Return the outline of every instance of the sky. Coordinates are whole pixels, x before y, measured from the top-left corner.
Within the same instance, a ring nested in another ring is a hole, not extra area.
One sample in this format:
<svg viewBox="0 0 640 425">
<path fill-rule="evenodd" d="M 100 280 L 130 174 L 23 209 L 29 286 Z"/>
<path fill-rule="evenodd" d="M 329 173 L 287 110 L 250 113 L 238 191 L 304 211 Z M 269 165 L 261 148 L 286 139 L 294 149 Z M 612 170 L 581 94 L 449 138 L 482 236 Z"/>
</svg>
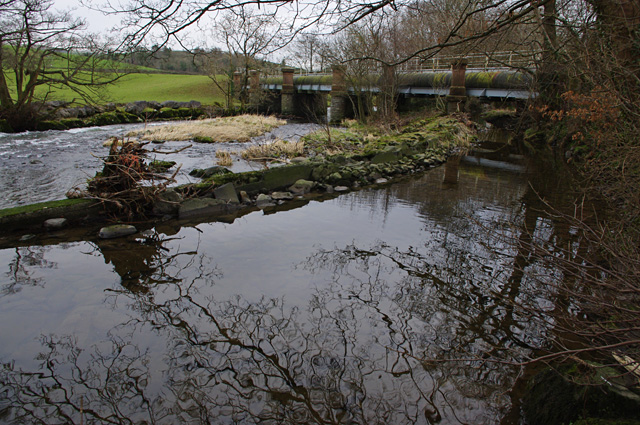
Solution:
<svg viewBox="0 0 640 425">
<path fill-rule="evenodd" d="M 103 5 L 109 0 L 53 0 L 53 9 L 60 11 L 71 11 L 72 17 L 83 18 L 86 22 L 88 32 L 92 33 L 111 34 L 115 26 L 119 25 L 123 16 L 119 15 L 105 15 L 99 11 L 101 5 Z M 220 43 L 213 40 L 210 33 L 200 30 L 198 31 L 185 31 L 181 34 L 183 42 L 188 40 L 195 42 L 195 46 L 206 48 L 214 47 L 225 48 L 224 43 Z M 180 45 L 172 39 L 167 46 L 176 49 L 181 49 Z M 149 45 L 154 42 L 149 40 L 148 41 Z M 190 47 L 194 47 L 193 42 Z M 127 0 L 119 0 L 123 2 Z M 88 3 L 90 7 L 86 6 Z M 118 0 L 115 0 L 115 4 Z"/>
<path fill-rule="evenodd" d="M 93 33 L 110 34 L 115 26 L 119 26 L 122 16 L 106 15 L 97 10 L 102 5 L 109 0 L 53 0 L 53 9 L 60 11 L 70 11 L 73 17 L 82 18 L 86 21 L 88 32 Z M 201 28 L 207 28 L 207 24 L 200 27 L 193 27 L 198 31 L 186 31 L 181 34 L 181 40 L 185 42 L 191 47 L 195 46 L 205 48 L 217 47 L 223 49 L 227 48 L 222 40 L 217 39 L 212 31 L 205 31 Z M 270 55 L 270 60 L 280 62 L 288 53 L 281 51 Z M 168 47 L 178 50 L 183 49 L 174 39 L 168 43 Z M 154 42 L 149 39 L 147 41 L 149 45 Z M 111 0 L 116 2 L 125 0 Z M 88 3 L 91 7 L 86 6 Z"/>
<path fill-rule="evenodd" d="M 61 11 L 72 11 L 72 16 L 85 19 L 87 23 L 87 29 L 93 33 L 109 33 L 114 26 L 118 25 L 120 21 L 120 17 L 114 16 L 107 16 L 96 10 L 92 10 L 80 3 L 80 0 L 54 0 L 54 8 Z M 100 0 L 91 0 L 91 4 L 96 8 L 100 5 Z M 86 3 L 90 1 L 85 1 Z"/>
</svg>

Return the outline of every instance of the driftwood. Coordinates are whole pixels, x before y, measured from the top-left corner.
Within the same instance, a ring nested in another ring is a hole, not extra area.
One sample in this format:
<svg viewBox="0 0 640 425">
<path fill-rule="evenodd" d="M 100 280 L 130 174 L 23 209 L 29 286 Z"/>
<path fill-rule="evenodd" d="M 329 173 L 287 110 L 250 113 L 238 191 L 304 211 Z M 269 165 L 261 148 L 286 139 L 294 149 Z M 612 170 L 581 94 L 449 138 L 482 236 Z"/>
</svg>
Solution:
<svg viewBox="0 0 640 425">
<path fill-rule="evenodd" d="M 98 200 L 102 201 L 107 207 L 115 208 L 118 214 L 135 215 L 145 215 L 169 184 L 175 181 L 175 177 L 180 169 L 180 165 L 170 177 L 152 171 L 146 159 L 149 153 L 166 154 L 180 152 L 190 147 L 190 145 L 173 152 L 166 152 L 153 150 L 149 151 L 144 148 L 144 144 L 135 144 L 131 142 L 123 142 L 122 144 L 112 143 L 107 157 L 101 158 L 104 164 L 103 169 L 99 172 L 89 182 L 86 190 L 74 189 L 67 194 L 68 197 L 79 197 Z M 145 182 L 151 182 L 151 184 L 142 184 Z"/>
</svg>

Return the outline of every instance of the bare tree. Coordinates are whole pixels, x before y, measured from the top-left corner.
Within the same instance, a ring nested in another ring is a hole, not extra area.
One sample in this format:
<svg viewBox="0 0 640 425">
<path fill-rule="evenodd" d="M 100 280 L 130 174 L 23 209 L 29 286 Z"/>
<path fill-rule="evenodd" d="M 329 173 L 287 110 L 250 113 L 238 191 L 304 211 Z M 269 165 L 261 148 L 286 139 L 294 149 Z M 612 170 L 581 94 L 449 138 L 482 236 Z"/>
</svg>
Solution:
<svg viewBox="0 0 640 425">
<path fill-rule="evenodd" d="M 321 37 L 317 34 L 308 32 L 300 34 L 295 40 L 291 49 L 291 59 L 293 64 L 303 69 L 311 72 L 318 71 L 322 71 L 325 67 L 324 57 L 322 54 L 322 44 Z"/>
<path fill-rule="evenodd" d="M 231 87 L 233 74 L 237 69 L 241 73 L 240 86 L 233 89 L 239 97 L 241 104 L 241 108 L 245 108 L 250 99 L 248 87 L 251 71 L 262 68 L 262 62 L 268 55 L 278 50 L 287 42 L 283 36 L 286 31 L 282 24 L 272 17 L 257 13 L 250 8 L 243 7 L 230 10 L 224 13 L 216 26 L 216 36 L 225 41 L 230 60 L 224 64 L 226 70 L 224 78 L 228 80 L 226 93 L 232 93 Z M 219 77 L 214 77 L 216 84 L 224 84 L 219 81 Z"/>
<path fill-rule="evenodd" d="M 97 38 L 84 35 L 81 31 L 84 25 L 83 20 L 75 19 L 68 13 L 57 13 L 50 10 L 53 4 L 51 0 L 17 0 L 0 4 L 0 63 L 2 70 L 0 77 L 0 118 L 6 119 L 14 130 L 22 130 L 30 128 L 41 113 L 45 101 L 49 100 L 53 89 L 60 87 L 67 87 L 74 91 L 78 98 L 86 100 L 94 98 L 99 94 L 99 89 L 119 78 L 121 70 L 113 68 L 115 56 L 109 57 L 109 52 L 105 45 L 99 43 Z"/>
</svg>

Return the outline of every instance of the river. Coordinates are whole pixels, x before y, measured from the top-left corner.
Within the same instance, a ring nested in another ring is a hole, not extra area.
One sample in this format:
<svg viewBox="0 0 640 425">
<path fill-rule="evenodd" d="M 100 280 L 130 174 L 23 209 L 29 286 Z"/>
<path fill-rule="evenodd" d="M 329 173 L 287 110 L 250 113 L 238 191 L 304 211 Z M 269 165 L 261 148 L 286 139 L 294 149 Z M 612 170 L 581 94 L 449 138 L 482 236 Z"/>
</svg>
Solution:
<svg viewBox="0 0 640 425">
<path fill-rule="evenodd" d="M 2 164 L 0 171 L 0 209 L 13 207 L 32 203 L 63 199 L 68 190 L 77 187 L 84 188 L 88 179 L 94 176 L 103 166 L 102 158 L 107 156 L 109 148 L 102 145 L 112 136 L 121 137 L 132 131 L 143 128 L 144 124 L 124 124 L 99 127 L 92 127 L 63 131 L 29 132 L 12 134 L 0 133 L 0 160 Z M 211 144 L 171 141 L 161 144 L 151 145 L 150 148 L 160 151 L 170 152 L 189 147 L 177 154 L 152 154 L 151 160 L 172 160 L 182 167 L 176 178 L 175 184 L 184 184 L 200 180 L 189 177 L 189 172 L 195 168 L 207 168 L 216 164 L 215 152 L 219 149 L 235 152 L 247 147 L 247 143 L 219 143 Z M 289 123 L 252 140 L 253 144 L 264 143 L 276 138 L 295 141 L 304 135 L 319 128 L 319 125 L 303 123 Z M 264 168 L 263 163 L 242 161 L 237 158 L 229 168 L 232 172 L 240 172 Z M 166 121 L 146 125 L 149 126 L 166 125 Z"/>
<path fill-rule="evenodd" d="M 539 173 L 520 157 L 494 158 L 465 157 L 391 185 L 303 201 L 299 207 L 250 212 L 230 222 L 167 222 L 127 239 L 99 240 L 93 228 L 39 236 L 26 243 L 5 243 L 0 251 L 0 360 L 4 366 L 0 376 L 0 423 L 68 423 L 249 424 L 253 423 L 520 424 L 517 364 L 543 344 L 551 330 L 513 305 L 535 306 L 552 312 L 553 294 L 532 277 L 554 272 L 535 262 L 525 246 L 514 243 L 532 233 L 541 238 L 569 244 L 575 233 L 543 214 L 539 195 L 559 204 L 567 196 L 561 182 L 548 173 Z"/>
</svg>

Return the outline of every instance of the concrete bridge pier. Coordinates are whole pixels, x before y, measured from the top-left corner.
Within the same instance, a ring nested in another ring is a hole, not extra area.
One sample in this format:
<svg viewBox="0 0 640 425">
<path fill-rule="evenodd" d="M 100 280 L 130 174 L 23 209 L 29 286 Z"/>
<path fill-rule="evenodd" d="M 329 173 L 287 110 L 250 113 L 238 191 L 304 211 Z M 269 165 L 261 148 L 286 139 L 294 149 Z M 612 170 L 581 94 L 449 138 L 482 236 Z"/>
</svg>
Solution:
<svg viewBox="0 0 640 425">
<path fill-rule="evenodd" d="M 282 72 L 283 80 L 281 94 L 281 113 L 284 115 L 295 115 L 296 111 L 295 110 L 294 83 L 294 68 L 282 68 Z"/>
<path fill-rule="evenodd" d="M 467 100 L 465 84 L 465 76 L 467 63 L 466 59 L 460 59 L 452 63 L 452 72 L 451 85 L 448 96 L 446 97 L 447 107 L 447 113 L 450 114 L 457 112 L 464 112 L 464 106 Z"/>
<path fill-rule="evenodd" d="M 332 71 L 333 75 L 332 79 L 331 98 L 331 104 L 330 123 L 340 123 L 345 117 L 348 99 L 345 74 L 346 68 L 342 65 L 332 65 Z"/>
</svg>

